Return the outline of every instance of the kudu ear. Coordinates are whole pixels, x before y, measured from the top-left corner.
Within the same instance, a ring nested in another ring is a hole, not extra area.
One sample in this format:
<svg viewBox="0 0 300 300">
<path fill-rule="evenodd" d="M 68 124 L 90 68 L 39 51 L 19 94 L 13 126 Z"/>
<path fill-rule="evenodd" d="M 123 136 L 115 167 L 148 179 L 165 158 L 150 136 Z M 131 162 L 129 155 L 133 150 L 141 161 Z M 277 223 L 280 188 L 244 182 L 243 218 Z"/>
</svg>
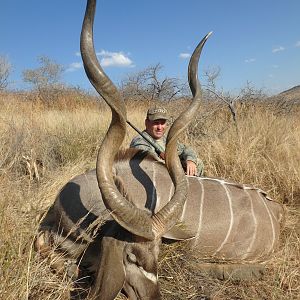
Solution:
<svg viewBox="0 0 300 300">
<path fill-rule="evenodd" d="M 123 254 L 125 242 L 117 240 L 111 237 L 103 237 L 101 245 L 101 254 L 99 266 L 97 272 L 93 289 L 92 294 L 95 298 L 103 300 L 109 300 L 114 299 L 119 293 L 123 287 L 125 279 L 125 272 L 123 264 Z"/>
</svg>

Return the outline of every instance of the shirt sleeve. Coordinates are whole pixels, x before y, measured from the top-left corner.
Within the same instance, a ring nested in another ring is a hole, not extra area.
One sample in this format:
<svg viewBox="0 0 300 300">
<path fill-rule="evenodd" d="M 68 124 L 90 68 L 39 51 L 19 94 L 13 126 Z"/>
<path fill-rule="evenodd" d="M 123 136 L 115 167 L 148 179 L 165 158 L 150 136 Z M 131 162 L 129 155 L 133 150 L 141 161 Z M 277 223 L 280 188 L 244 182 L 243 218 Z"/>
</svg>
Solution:
<svg viewBox="0 0 300 300">
<path fill-rule="evenodd" d="M 150 152 L 156 154 L 154 147 L 153 147 L 146 141 L 140 136 L 136 136 L 131 142 L 130 144 L 130 148 L 136 148 L 145 151 Z"/>
<path fill-rule="evenodd" d="M 190 160 L 188 161 L 193 161 L 196 165 L 197 163 L 197 156 L 194 150 L 179 142 L 177 148 L 178 154 L 181 160 L 185 161 Z"/>
</svg>

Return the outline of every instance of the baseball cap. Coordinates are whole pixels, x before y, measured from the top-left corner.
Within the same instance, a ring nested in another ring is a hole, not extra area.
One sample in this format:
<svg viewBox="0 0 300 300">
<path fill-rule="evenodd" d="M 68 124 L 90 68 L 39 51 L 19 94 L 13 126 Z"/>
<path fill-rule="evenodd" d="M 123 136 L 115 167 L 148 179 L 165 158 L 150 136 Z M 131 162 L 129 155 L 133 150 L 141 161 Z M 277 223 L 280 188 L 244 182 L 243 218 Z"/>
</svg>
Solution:
<svg viewBox="0 0 300 300">
<path fill-rule="evenodd" d="M 149 108 L 147 112 L 147 119 L 151 121 L 157 120 L 159 119 L 168 120 L 167 110 L 164 108 L 160 107 L 156 107 L 154 108 Z"/>
</svg>

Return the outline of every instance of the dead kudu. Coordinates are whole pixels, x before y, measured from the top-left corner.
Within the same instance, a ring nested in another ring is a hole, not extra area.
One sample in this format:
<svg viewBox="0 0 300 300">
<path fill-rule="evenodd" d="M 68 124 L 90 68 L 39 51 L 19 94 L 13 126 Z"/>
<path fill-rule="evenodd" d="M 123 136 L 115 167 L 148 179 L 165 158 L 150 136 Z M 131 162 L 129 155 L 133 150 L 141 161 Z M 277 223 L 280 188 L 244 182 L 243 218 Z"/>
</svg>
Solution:
<svg viewBox="0 0 300 300">
<path fill-rule="evenodd" d="M 50 258 L 53 268 L 58 271 L 67 270 L 75 279 L 80 270 L 87 270 L 94 278 L 91 294 L 97 299 L 106 300 L 114 299 L 122 290 L 129 299 L 161 299 L 158 283 L 157 264 L 159 249 L 162 237 L 175 240 L 190 240 L 191 246 L 198 250 L 203 258 L 217 259 L 237 264 L 242 261 L 244 266 L 250 266 L 254 263 L 263 263 L 274 250 L 279 234 L 279 222 L 282 211 L 281 206 L 267 197 L 262 190 L 250 186 L 219 179 L 190 177 L 185 176 L 177 155 L 176 146 L 178 136 L 187 126 L 197 112 L 201 101 L 200 84 L 197 77 L 199 60 L 202 48 L 210 34 L 206 35 L 196 48 L 190 60 L 188 72 L 190 86 L 193 96 L 192 104 L 178 118 L 173 124 L 168 133 L 165 165 L 144 152 L 131 149 L 119 152 L 126 133 L 126 108 L 117 89 L 103 71 L 97 60 L 93 43 L 93 24 L 95 12 L 96 0 L 88 0 L 81 35 L 81 53 L 86 73 L 93 86 L 108 104 L 112 112 L 112 121 L 98 153 L 96 169 L 75 177 L 63 187 L 41 223 L 35 245 L 40 254 Z"/>
</svg>

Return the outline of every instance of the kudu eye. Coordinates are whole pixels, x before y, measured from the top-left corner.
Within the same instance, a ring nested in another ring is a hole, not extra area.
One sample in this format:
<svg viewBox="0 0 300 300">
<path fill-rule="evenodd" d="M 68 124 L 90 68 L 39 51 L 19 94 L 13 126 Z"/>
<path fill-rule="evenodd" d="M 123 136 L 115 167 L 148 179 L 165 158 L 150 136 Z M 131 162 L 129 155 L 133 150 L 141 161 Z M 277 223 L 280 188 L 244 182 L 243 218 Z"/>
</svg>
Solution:
<svg viewBox="0 0 300 300">
<path fill-rule="evenodd" d="M 132 254 L 134 253 L 129 253 L 128 255 L 127 253 L 127 258 L 128 262 L 136 264 L 135 263 L 137 262 L 137 258 L 136 255 Z"/>
</svg>

